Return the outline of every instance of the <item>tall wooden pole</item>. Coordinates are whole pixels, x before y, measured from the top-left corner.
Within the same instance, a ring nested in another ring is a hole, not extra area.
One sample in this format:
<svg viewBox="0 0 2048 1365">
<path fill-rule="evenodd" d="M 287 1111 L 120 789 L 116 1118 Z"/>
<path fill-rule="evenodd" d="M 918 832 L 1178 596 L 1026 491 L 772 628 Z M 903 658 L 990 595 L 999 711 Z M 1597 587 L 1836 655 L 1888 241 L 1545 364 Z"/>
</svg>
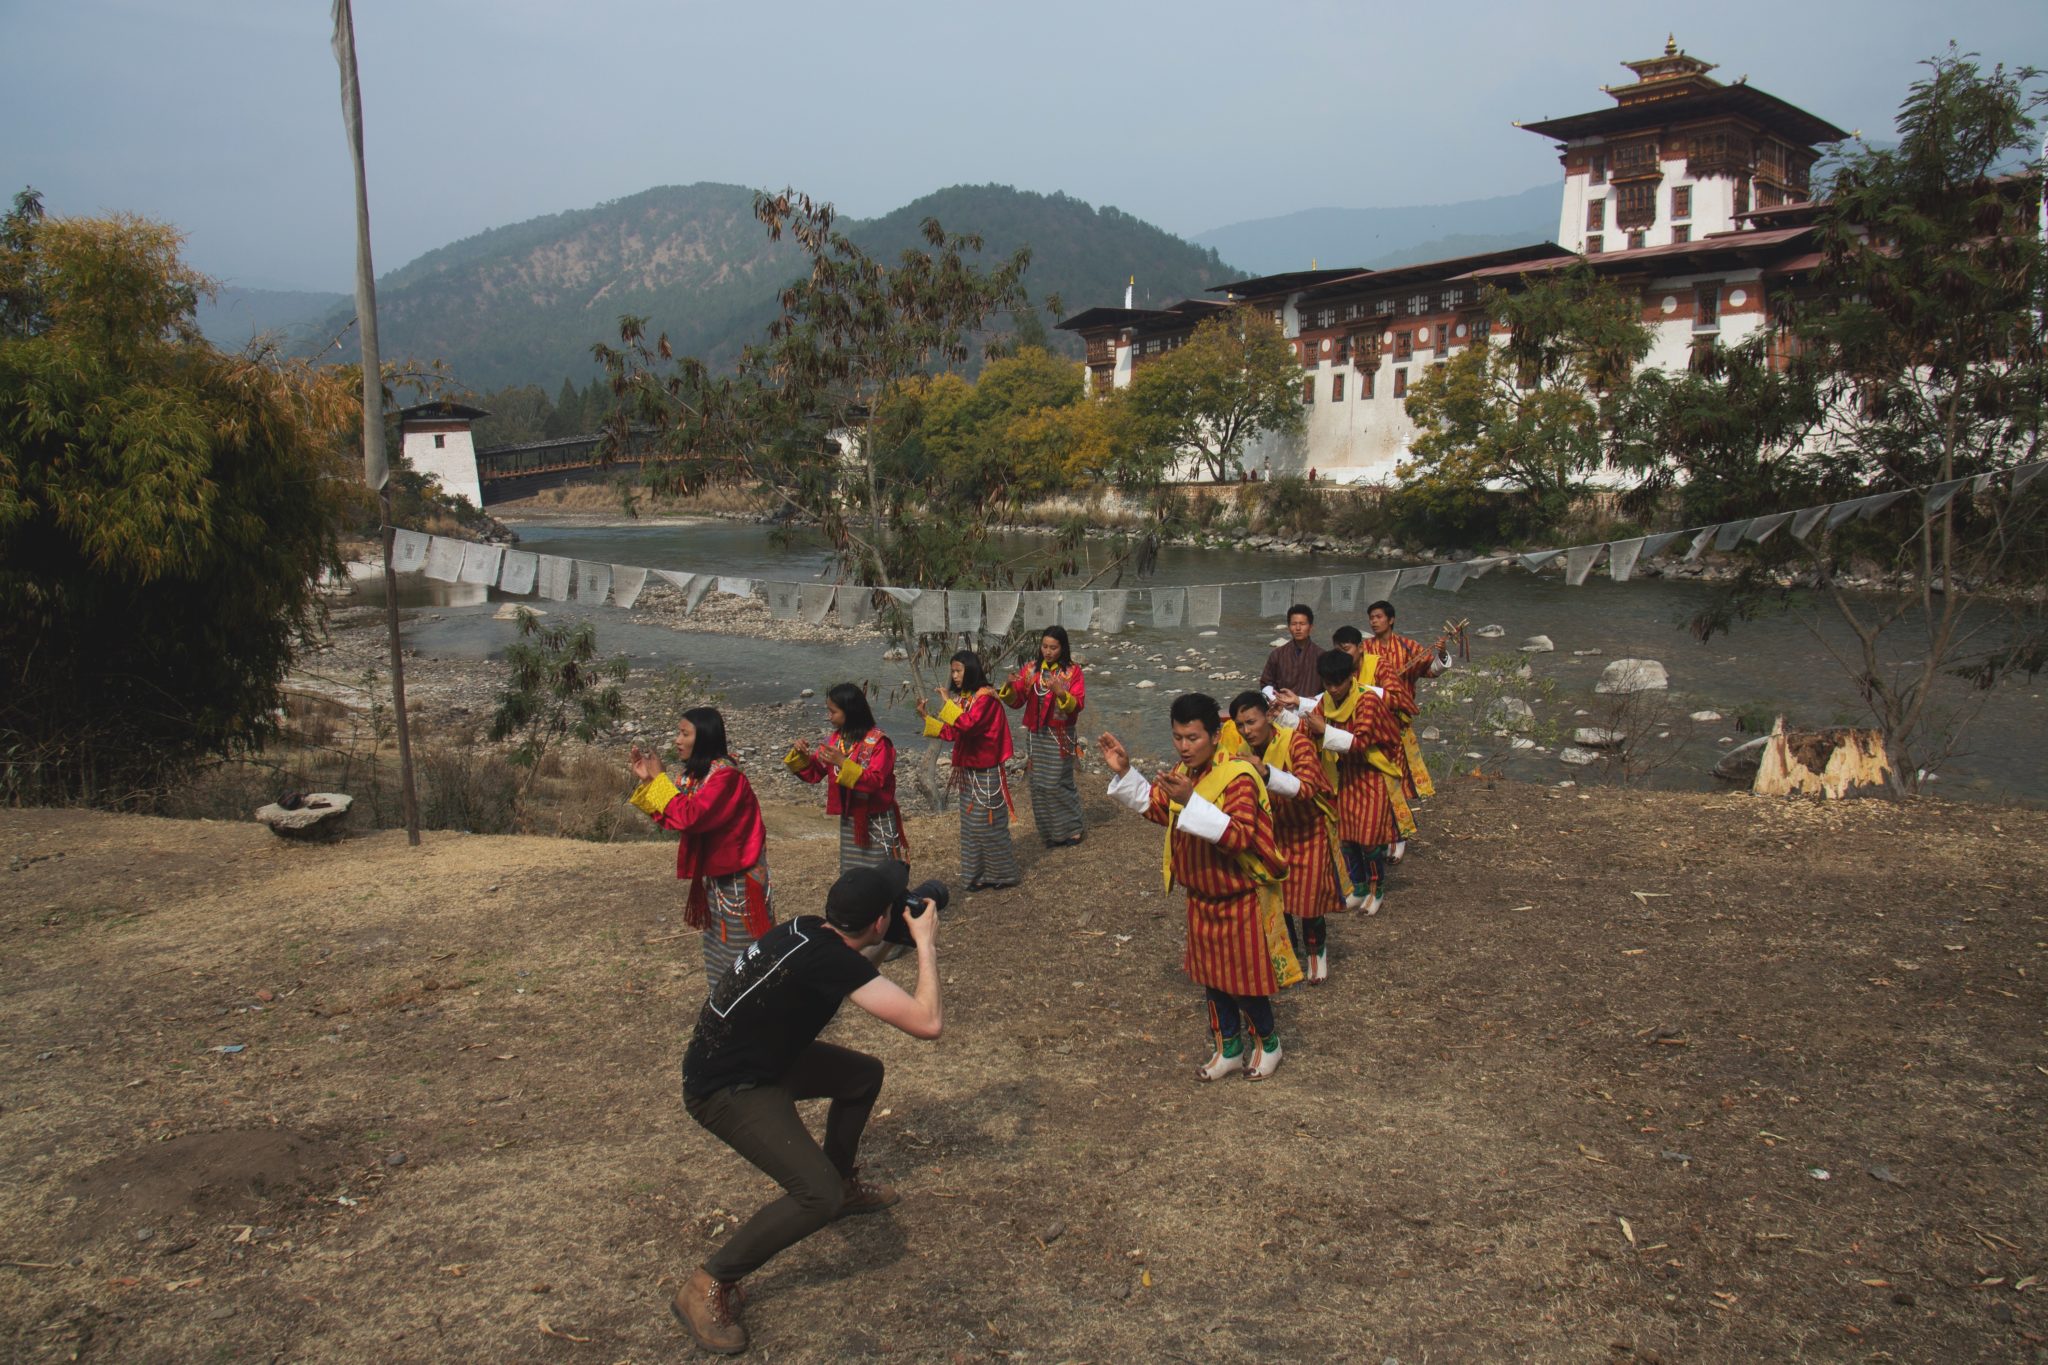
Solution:
<svg viewBox="0 0 2048 1365">
<path fill-rule="evenodd" d="M 384 433 L 383 401 L 359 86 L 350 0 L 333 0 L 333 46 L 340 71 L 342 106 L 353 166 L 357 225 L 357 264 L 355 290 L 362 359 L 362 420 L 366 484 L 379 493 L 387 620 L 395 718 L 401 769 L 402 805 L 409 845 L 420 843 L 417 799 L 404 690 L 403 659 L 393 553 L 395 534 Z"/>
</svg>

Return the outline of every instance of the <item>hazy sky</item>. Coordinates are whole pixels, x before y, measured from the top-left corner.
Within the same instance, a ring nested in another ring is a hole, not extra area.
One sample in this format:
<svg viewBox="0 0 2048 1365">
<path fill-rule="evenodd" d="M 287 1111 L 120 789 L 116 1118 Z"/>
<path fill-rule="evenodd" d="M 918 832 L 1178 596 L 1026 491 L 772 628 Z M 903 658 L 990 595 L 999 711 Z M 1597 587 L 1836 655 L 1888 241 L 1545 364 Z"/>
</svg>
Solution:
<svg viewBox="0 0 2048 1365">
<path fill-rule="evenodd" d="M 379 272 L 488 227 L 623 196 L 659 184 L 710 180 L 801 189 L 868 217 L 947 184 L 991 181 L 1113 204 L 1183 235 L 1302 208 L 1444 202 L 1524 189 L 1559 175 L 1551 144 L 1510 124 L 1607 105 L 1599 86 L 1629 79 L 1617 62 L 1656 54 L 1672 28 L 1685 49 L 1846 128 L 1884 132 L 1919 60 L 1955 41 L 1991 60 L 2048 66 L 2048 4 L 2038 0 L 1723 0 L 1716 5 L 1621 3 L 1245 3 L 1034 0 L 1030 3 L 688 3 L 684 0 L 355 0 Z M 184 229 L 191 263 L 233 284 L 345 290 L 353 267 L 353 211 L 327 0 L 0 0 L 0 189 L 34 184 L 57 215 L 132 211 Z"/>
</svg>

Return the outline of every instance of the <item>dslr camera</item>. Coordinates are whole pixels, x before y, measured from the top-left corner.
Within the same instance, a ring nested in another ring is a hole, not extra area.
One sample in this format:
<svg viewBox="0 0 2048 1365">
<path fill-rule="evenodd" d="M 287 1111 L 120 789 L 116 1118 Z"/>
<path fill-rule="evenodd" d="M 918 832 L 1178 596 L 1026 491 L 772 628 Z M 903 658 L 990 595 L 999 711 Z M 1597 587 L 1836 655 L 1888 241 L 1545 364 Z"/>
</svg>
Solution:
<svg viewBox="0 0 2048 1365">
<path fill-rule="evenodd" d="M 912 941 L 908 920 L 922 916 L 926 911 L 925 901 L 929 900 L 940 910 L 945 909 L 949 901 L 949 889 L 942 880 L 929 879 L 916 886 L 907 889 L 900 900 L 890 906 L 888 924 L 882 938 L 887 943 L 910 945 Z"/>
</svg>

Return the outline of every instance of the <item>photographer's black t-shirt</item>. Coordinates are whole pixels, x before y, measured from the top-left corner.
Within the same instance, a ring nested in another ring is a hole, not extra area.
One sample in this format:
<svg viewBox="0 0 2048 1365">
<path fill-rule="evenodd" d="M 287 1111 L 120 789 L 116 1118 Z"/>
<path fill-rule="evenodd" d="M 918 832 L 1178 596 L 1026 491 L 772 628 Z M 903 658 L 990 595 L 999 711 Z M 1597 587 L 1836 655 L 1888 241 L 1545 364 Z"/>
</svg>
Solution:
<svg viewBox="0 0 2048 1365">
<path fill-rule="evenodd" d="M 819 916 L 800 916 L 777 927 L 751 945 L 719 980 L 703 1007 L 683 1061 L 684 1092 L 698 1098 L 735 1084 L 776 1082 L 835 1015 L 843 999 L 879 975 L 874 965 L 844 942 Z"/>
</svg>

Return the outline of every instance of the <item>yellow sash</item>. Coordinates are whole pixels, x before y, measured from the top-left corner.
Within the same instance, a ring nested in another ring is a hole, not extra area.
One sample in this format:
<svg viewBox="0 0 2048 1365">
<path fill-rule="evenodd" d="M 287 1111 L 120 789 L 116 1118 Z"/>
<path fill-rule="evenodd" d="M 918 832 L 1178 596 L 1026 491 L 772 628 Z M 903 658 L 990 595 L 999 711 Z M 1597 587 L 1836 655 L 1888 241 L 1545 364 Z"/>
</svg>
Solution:
<svg viewBox="0 0 2048 1365">
<path fill-rule="evenodd" d="M 1256 885 L 1262 932 L 1278 985 L 1283 988 L 1299 983 L 1304 977 L 1285 928 L 1283 898 L 1280 883 L 1287 873 L 1284 862 L 1276 873 L 1254 852 L 1247 850 L 1232 855 Z M 1196 785 L 1195 795 L 1219 807 L 1225 788 L 1239 776 L 1250 776 L 1255 784 L 1259 806 L 1271 816 L 1270 796 L 1256 769 L 1241 759 L 1219 755 L 1208 774 Z M 1172 836 L 1182 804 L 1169 801 L 1163 864 L 1164 881 L 1169 892 L 1173 883 Z M 1176 772 L 1186 772 L 1184 763 L 1176 766 Z"/>
</svg>

